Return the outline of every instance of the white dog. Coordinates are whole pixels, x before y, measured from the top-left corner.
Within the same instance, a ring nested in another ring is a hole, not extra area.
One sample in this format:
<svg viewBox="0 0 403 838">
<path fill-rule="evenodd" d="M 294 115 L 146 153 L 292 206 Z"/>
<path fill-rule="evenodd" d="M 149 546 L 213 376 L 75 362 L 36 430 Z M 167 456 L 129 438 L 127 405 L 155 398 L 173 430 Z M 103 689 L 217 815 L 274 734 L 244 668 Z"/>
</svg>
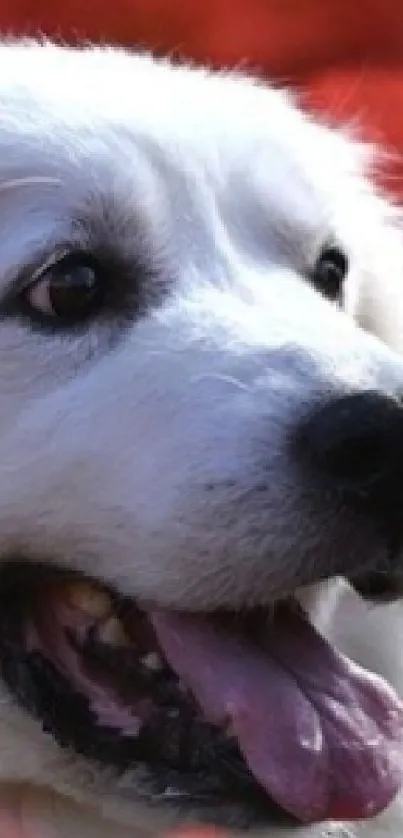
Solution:
<svg viewBox="0 0 403 838">
<path fill-rule="evenodd" d="M 357 142 L 302 115 L 286 95 L 236 75 L 214 74 L 107 49 L 77 51 L 25 43 L 0 47 L 0 667 L 0 834 L 31 838 L 54 836 L 138 836 L 182 823 L 200 821 L 285 835 L 402 835 L 403 823 L 398 794 L 403 781 L 403 672 L 399 654 L 403 587 L 403 240 L 397 211 L 375 191 L 366 175 L 372 155 Z"/>
</svg>

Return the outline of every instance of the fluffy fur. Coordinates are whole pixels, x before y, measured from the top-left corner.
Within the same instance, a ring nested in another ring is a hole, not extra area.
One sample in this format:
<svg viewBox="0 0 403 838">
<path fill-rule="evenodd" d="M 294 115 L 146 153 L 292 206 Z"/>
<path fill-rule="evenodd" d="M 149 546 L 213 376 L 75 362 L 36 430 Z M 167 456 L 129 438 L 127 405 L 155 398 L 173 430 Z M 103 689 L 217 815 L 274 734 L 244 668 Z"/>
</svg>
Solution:
<svg viewBox="0 0 403 838">
<path fill-rule="evenodd" d="M 68 50 L 49 45 L 7 44 L 0 48 L 0 295 L 13 295 L 21 276 L 30 276 L 57 250 L 75 247 L 110 253 L 129 278 L 118 302 L 83 329 L 60 334 L 57 329 L 41 330 L 27 318 L 4 312 L 0 324 L 0 562 L 16 556 L 80 570 L 115 586 L 119 591 L 163 605 L 192 609 L 261 605 L 326 575 L 348 575 L 365 558 L 382 559 L 384 547 L 370 523 L 347 524 L 312 491 L 303 472 L 294 464 L 286 443 L 295 426 L 317 402 L 356 388 L 396 393 L 403 388 L 403 367 L 398 354 L 403 348 L 403 244 L 396 211 L 373 188 L 366 174 L 372 154 L 351 138 L 303 116 L 287 95 L 237 75 L 215 74 L 108 49 Z M 0 775 L 4 801 L 25 800 L 26 820 L 61 834 L 130 836 L 167 827 L 177 815 L 136 800 L 137 770 L 117 780 L 57 746 L 0 685 Z M 403 674 L 399 654 L 400 604 L 371 610 L 338 581 L 311 599 L 317 622 L 342 646 L 403 689 Z M 325 299 L 309 282 L 309 274 L 322 245 L 336 239 L 349 255 L 350 270 L 341 308 Z M 324 835 L 397 835 L 403 827 L 399 801 L 382 816 L 359 827 L 320 826 L 289 830 L 312 838 Z"/>
</svg>

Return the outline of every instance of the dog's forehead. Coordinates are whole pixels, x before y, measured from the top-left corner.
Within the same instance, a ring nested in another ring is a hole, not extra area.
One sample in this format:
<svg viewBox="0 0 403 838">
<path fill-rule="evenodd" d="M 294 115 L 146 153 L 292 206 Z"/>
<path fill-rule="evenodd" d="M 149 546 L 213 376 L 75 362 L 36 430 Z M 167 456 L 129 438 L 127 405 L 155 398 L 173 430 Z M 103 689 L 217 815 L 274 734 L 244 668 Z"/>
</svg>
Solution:
<svg viewBox="0 0 403 838">
<path fill-rule="evenodd" d="M 51 148 L 52 138 L 60 145 L 60 137 L 69 145 L 74 141 L 76 155 L 83 153 L 92 134 L 99 145 L 125 133 L 127 138 L 144 139 L 177 155 L 204 161 L 212 168 L 217 164 L 221 172 L 249 162 L 253 155 L 266 155 L 266 165 L 274 156 L 277 169 L 281 165 L 307 168 L 307 163 L 315 154 L 317 171 L 323 170 L 330 165 L 354 165 L 354 147 L 341 141 L 337 135 L 307 119 L 295 108 L 287 94 L 233 73 L 211 73 L 207 70 L 176 65 L 164 60 L 157 60 L 146 54 L 130 54 L 123 51 L 96 48 L 83 50 L 63 49 L 50 45 L 17 44 L 12 48 L 0 45 L 0 104 L 3 128 L 27 139 L 32 134 L 45 138 Z M 318 143 L 322 152 L 318 160 Z"/>
<path fill-rule="evenodd" d="M 280 117 L 290 120 L 291 114 L 284 104 L 284 95 L 273 91 L 269 94 L 256 84 L 234 74 L 213 74 L 201 68 L 191 68 L 156 59 L 146 54 L 130 54 L 122 51 L 95 48 L 82 50 L 61 49 L 53 45 L 41 46 L 16 44 L 12 49 L 0 45 L 0 94 L 4 109 L 33 106 L 30 118 L 35 119 L 35 107 L 45 111 L 51 107 L 55 120 L 62 120 L 67 128 L 71 122 L 84 126 L 94 119 L 99 123 L 106 120 L 111 124 L 131 124 L 150 135 L 159 134 L 162 124 L 178 139 L 189 142 L 197 138 L 196 130 L 217 140 L 227 138 L 232 146 L 237 139 L 231 132 L 236 127 L 238 135 L 246 136 L 250 128 L 255 137 L 263 129 L 267 136 L 266 120 L 263 111 L 265 97 L 273 133 Z"/>
<path fill-rule="evenodd" d="M 52 192 L 38 182 L 31 198 L 50 211 L 48 218 L 88 216 L 118 227 L 140 222 L 155 246 L 163 228 L 171 238 L 183 238 L 183 218 L 193 222 L 185 227 L 204 246 L 204 234 L 217 208 L 219 219 L 214 234 L 222 224 L 241 238 L 252 230 L 264 242 L 277 223 L 287 239 L 313 240 L 312 248 L 327 235 L 333 216 L 347 219 L 346 208 L 354 202 L 345 195 L 346 187 L 354 182 L 345 176 L 361 167 L 361 148 L 304 116 L 293 104 L 288 95 L 235 73 L 214 74 L 141 55 L 100 48 L 83 50 L 63 49 L 53 45 L 18 44 L 0 47 L 0 186 L 6 181 L 46 177 L 60 179 L 62 190 Z M 26 211 L 29 201 L 27 189 L 17 208 Z M 172 230 L 178 218 L 179 229 Z"/>
</svg>

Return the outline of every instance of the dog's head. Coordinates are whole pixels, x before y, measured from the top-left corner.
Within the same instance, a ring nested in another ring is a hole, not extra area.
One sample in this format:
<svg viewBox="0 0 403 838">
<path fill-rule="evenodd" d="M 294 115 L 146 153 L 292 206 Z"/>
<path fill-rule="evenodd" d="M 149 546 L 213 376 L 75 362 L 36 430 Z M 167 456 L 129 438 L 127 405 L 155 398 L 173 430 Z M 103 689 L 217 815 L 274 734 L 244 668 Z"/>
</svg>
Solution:
<svg viewBox="0 0 403 838">
<path fill-rule="evenodd" d="M 0 725 L 2 748 L 0 779 L 32 779 L 93 800 L 108 789 L 109 807 L 134 820 L 156 811 L 237 823 L 271 819 L 275 804 L 300 820 L 371 815 L 387 804 L 400 781 L 395 744 L 401 742 L 401 706 L 386 685 L 343 659 L 321 639 L 296 604 L 301 588 L 343 575 L 364 595 L 399 596 L 403 577 L 403 365 L 401 361 L 403 247 L 392 211 L 363 177 L 367 153 L 355 143 L 301 115 L 285 95 L 238 77 L 214 75 L 107 50 L 77 52 L 46 46 L 19 45 L 0 48 L 0 464 L 0 659 L 3 679 Z"/>
</svg>

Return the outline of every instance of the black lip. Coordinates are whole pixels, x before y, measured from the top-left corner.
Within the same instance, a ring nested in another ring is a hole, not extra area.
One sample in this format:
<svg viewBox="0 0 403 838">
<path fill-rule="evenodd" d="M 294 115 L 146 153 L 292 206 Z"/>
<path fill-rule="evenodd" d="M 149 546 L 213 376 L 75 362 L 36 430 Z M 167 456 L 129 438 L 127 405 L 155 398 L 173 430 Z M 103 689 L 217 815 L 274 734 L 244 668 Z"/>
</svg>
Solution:
<svg viewBox="0 0 403 838">
<path fill-rule="evenodd" d="M 353 577 L 349 580 L 356 591 L 363 598 L 375 603 L 390 603 L 403 597 L 403 575 L 393 573 L 379 570 L 373 570 Z"/>
</svg>

